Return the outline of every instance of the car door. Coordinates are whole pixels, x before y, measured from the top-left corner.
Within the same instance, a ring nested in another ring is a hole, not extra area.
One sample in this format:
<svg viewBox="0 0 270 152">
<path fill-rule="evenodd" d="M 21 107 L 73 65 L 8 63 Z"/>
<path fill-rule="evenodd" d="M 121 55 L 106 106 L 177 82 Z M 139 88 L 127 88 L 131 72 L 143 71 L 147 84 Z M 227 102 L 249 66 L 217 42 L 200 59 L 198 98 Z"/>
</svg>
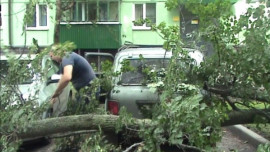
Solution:
<svg viewBox="0 0 270 152">
<path fill-rule="evenodd" d="M 16 54 L 12 55 L 12 54 L 9 56 L 0 56 L 0 84 L 3 88 L 7 87 L 8 88 L 12 88 L 11 90 L 13 95 L 20 98 L 19 102 L 23 104 L 27 101 L 35 100 L 35 96 L 36 90 L 35 85 L 37 80 L 38 74 L 33 74 L 32 76 L 31 64 L 32 60 L 36 57 L 33 55 L 29 56 L 25 54 Z M 6 78 L 11 77 L 12 77 L 12 73 L 8 73 L 9 69 L 9 68 L 13 65 L 8 62 L 8 60 L 12 60 L 17 61 L 14 63 L 18 62 L 19 63 L 14 65 L 19 67 L 17 68 L 25 69 L 23 78 L 24 80 L 23 81 L 19 80 L 18 82 L 18 80 L 14 83 L 8 79 Z M 13 100 L 16 102 L 12 103 L 13 104 L 18 104 L 17 100 Z M 9 83 L 2 83 L 6 81 Z M 5 84 L 3 85 L 1 85 L 1 84 Z"/>
<path fill-rule="evenodd" d="M 51 98 L 57 87 L 59 81 L 61 77 L 61 75 L 57 74 L 57 73 L 59 69 L 58 65 L 54 64 L 53 62 L 48 55 L 47 55 L 43 57 L 42 62 L 42 70 L 44 74 L 42 78 L 41 86 L 39 92 L 39 105 L 43 104 L 45 102 L 49 102 Z M 64 113 L 67 109 L 67 105 L 69 98 L 70 91 L 71 89 L 71 85 L 69 84 L 63 91 L 56 100 L 55 104 L 53 105 L 52 114 L 50 110 L 49 110 L 45 112 L 44 111 L 43 118 L 50 117 L 51 115 L 55 116 L 59 116 Z"/>
<path fill-rule="evenodd" d="M 114 59 L 114 56 L 113 55 L 109 53 L 93 52 L 87 52 L 84 57 L 86 58 L 86 59 L 90 64 L 93 68 L 97 77 L 101 77 L 103 72 L 102 67 L 102 63 L 109 62 L 113 63 Z"/>
<path fill-rule="evenodd" d="M 98 78 L 102 79 L 104 76 L 104 70 L 102 66 L 102 64 L 107 62 L 107 64 L 112 65 L 112 64 L 114 61 L 114 57 L 113 55 L 109 53 L 93 52 L 87 52 L 84 57 L 86 58 L 86 59 L 90 64 L 92 66 L 95 73 Z M 106 96 L 108 93 L 106 89 L 101 85 L 99 89 L 99 100 L 101 104 L 104 103 L 105 103 Z"/>
</svg>

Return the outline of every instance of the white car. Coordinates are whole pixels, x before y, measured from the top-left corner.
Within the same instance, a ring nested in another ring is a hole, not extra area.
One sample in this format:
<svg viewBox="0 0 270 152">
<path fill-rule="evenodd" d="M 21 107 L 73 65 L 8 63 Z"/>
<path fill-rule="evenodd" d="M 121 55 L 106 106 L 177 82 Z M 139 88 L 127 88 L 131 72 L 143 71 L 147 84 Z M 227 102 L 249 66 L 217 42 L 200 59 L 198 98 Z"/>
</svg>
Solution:
<svg viewBox="0 0 270 152">
<path fill-rule="evenodd" d="M 39 105 L 43 104 L 45 102 L 49 102 L 56 89 L 58 85 L 58 81 L 60 80 L 61 76 L 62 75 L 58 74 L 57 73 L 59 69 L 58 65 L 54 64 L 53 63 L 53 62 L 49 56 L 50 55 L 47 55 L 42 58 L 41 68 L 42 67 L 41 71 L 43 71 L 43 76 L 41 80 L 38 97 L 39 99 L 38 98 Z M 44 112 L 43 117 L 43 118 L 50 117 L 53 113 L 53 116 L 59 116 L 64 113 L 67 109 L 67 104 L 69 100 L 71 89 L 71 84 L 69 84 L 62 92 L 57 99 L 54 105 L 53 106 L 52 111 L 48 111 Z"/>
<path fill-rule="evenodd" d="M 127 48 L 118 52 L 115 57 L 113 68 L 113 72 L 119 72 L 123 66 L 123 61 L 129 61 L 130 66 L 134 67 L 135 71 L 124 72 L 113 80 L 114 89 L 110 93 L 105 102 L 105 106 L 106 110 L 111 112 L 112 114 L 117 115 L 121 107 L 126 107 L 127 111 L 133 115 L 134 117 L 141 118 L 149 117 L 149 113 L 151 116 L 151 111 L 148 110 L 156 103 L 159 102 L 159 98 L 158 94 L 150 89 L 145 82 L 146 77 L 141 69 L 146 66 L 157 71 L 163 68 L 166 68 L 172 55 L 172 51 L 165 51 L 165 49 L 156 47 L 147 48 L 139 47 L 138 48 L 134 47 L 135 48 Z M 190 49 L 186 48 L 189 52 L 189 56 L 195 60 L 195 65 L 199 65 L 203 60 L 203 54 L 199 51 L 194 49 Z M 143 56 L 143 61 L 141 60 Z"/>
<path fill-rule="evenodd" d="M 25 80 L 20 82 L 19 84 L 15 85 L 9 82 L 4 81 L 11 81 L 11 79 L 5 76 L 11 76 L 8 75 L 10 64 L 8 63 L 8 59 L 16 61 L 18 60 L 19 62 L 18 68 L 22 68 L 28 70 L 27 72 L 31 73 L 32 66 L 32 62 L 36 57 L 36 55 L 20 54 L 11 54 L 10 52 L 8 56 L 2 55 L 0 57 L 0 67 L 1 87 L 1 91 L 7 91 L 3 89 L 9 89 L 11 94 L 10 99 L 11 103 L 9 103 L 10 105 L 19 104 L 18 102 L 24 103 L 28 101 L 37 101 L 37 104 L 40 105 L 43 103 L 48 101 L 54 92 L 57 86 L 58 80 L 60 79 L 60 75 L 55 74 L 58 69 L 52 62 L 49 56 L 43 56 L 42 63 L 41 67 L 44 72 L 43 78 L 40 73 L 33 73 L 28 76 Z M 58 99 L 58 100 L 54 106 L 54 110 L 55 114 L 53 114 L 57 116 L 65 111 L 69 95 L 70 89 L 69 85 L 62 93 Z M 11 73 L 17 75 L 16 70 Z"/>
<path fill-rule="evenodd" d="M 48 102 L 53 94 L 57 87 L 58 82 L 61 76 L 61 75 L 57 74 L 58 70 L 58 68 L 56 65 L 52 64 L 52 62 L 49 56 L 44 56 L 42 62 L 42 71 L 43 71 L 47 70 L 45 75 L 42 80 L 42 84 L 39 93 L 39 103 L 41 104 L 44 102 Z M 102 75 L 102 70 L 101 63 L 107 61 L 111 62 L 113 61 L 113 57 L 111 54 L 107 53 L 90 52 L 86 52 L 84 56 L 89 63 L 93 66 L 96 76 L 99 77 Z M 56 102 L 53 107 L 53 116 L 59 116 L 64 113 L 67 109 L 67 104 L 73 94 L 74 93 L 71 92 L 76 90 L 72 89 L 72 85 L 70 83 L 63 91 L 57 99 Z M 104 102 L 105 99 L 104 99 L 103 96 L 99 97 L 100 102 Z M 45 112 L 43 118 L 48 117 L 50 114 L 46 112 Z M 101 87 L 100 92 L 101 95 L 103 93 L 103 89 Z"/>
<path fill-rule="evenodd" d="M 13 58 L 15 60 L 19 60 L 19 66 L 25 66 L 21 68 L 24 68 L 30 72 L 31 66 L 31 61 L 37 56 L 33 55 L 29 56 L 25 54 L 21 55 L 17 54 L 16 55 L 12 54 L 14 55 L 10 55 L 10 57 L 2 55 L 0 57 L 0 65 L 1 89 L 7 88 L 11 89 L 12 92 L 15 93 L 13 97 L 18 99 L 20 99 L 15 101 L 18 101 L 25 102 L 25 101 L 34 99 L 36 98 L 35 93 L 36 95 L 36 91 L 35 87 L 37 83 L 38 78 L 38 74 L 33 74 L 31 77 L 30 75 L 22 81 L 17 85 L 12 85 L 12 83 L 8 82 L 4 82 L 7 81 L 12 81 L 10 80 L 14 78 L 8 78 L 6 77 L 8 73 L 9 66 L 8 61 L 9 58 Z M 17 102 L 14 102 L 9 104 L 13 105 L 11 104 L 17 104 Z M 9 85 L 8 87 L 6 86 Z"/>
</svg>

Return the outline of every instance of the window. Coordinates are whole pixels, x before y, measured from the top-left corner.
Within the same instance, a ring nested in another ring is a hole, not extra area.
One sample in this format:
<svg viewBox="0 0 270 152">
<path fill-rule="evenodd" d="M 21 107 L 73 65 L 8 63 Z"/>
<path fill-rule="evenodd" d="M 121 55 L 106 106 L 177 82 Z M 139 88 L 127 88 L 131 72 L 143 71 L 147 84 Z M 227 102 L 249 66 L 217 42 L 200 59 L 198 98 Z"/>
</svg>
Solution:
<svg viewBox="0 0 270 152">
<path fill-rule="evenodd" d="M 88 17 L 86 21 L 93 21 L 97 20 L 97 6 L 96 2 L 91 2 L 87 4 L 87 6 L 88 8 L 86 13 L 89 13 L 87 15 Z"/>
<path fill-rule="evenodd" d="M 247 3 L 252 3 L 259 2 L 259 0 L 246 0 Z"/>
<path fill-rule="evenodd" d="M 30 28 L 42 28 L 47 27 L 47 19 L 48 21 L 47 15 L 48 17 L 47 12 L 47 5 L 36 5 L 36 6 L 33 13 L 33 18 L 32 22 L 27 24 L 27 27 Z"/>
<path fill-rule="evenodd" d="M 119 4 L 118 1 L 91 1 L 87 2 L 76 2 L 72 9 L 65 12 L 65 16 L 62 19 L 62 21 L 79 22 L 117 22 L 119 21 L 119 17 L 118 13 L 119 9 L 118 8 Z"/>
<path fill-rule="evenodd" d="M 0 26 L 2 26 L 2 17 L 1 12 L 2 12 L 1 8 L 1 4 L 0 6 Z"/>
<path fill-rule="evenodd" d="M 133 29 L 150 29 L 151 25 L 156 23 L 156 4 L 154 3 L 147 3 L 145 4 L 134 4 L 134 19 L 135 23 L 133 25 Z M 147 19 L 151 22 L 149 23 L 141 23 L 140 25 L 140 21 L 144 20 Z"/>
</svg>

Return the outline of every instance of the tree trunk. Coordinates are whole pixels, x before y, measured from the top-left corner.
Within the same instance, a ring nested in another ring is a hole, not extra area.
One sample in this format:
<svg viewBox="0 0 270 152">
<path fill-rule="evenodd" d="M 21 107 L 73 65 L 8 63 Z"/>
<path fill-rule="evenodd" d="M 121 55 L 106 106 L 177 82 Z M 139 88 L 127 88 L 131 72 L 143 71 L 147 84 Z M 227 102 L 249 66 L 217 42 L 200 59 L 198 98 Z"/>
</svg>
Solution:
<svg viewBox="0 0 270 152">
<path fill-rule="evenodd" d="M 62 5 L 61 0 L 57 0 L 56 3 L 56 10 L 55 19 L 54 34 L 54 44 L 56 44 L 60 42 L 60 25 L 62 13 L 62 8 L 61 10 Z"/>
<path fill-rule="evenodd" d="M 87 115 L 78 115 L 61 117 L 45 119 L 43 120 L 31 122 L 26 126 L 23 127 L 27 130 L 17 132 L 18 137 L 23 139 L 30 138 L 34 138 L 38 137 L 47 136 L 58 133 L 63 133 L 73 131 L 88 130 L 92 130 L 96 129 L 97 130 L 101 127 L 103 131 L 110 131 L 115 132 L 115 127 L 118 122 L 119 117 L 112 115 L 99 115 L 89 114 Z M 229 115 L 229 119 L 223 122 L 221 126 L 226 126 L 240 124 L 254 123 L 255 117 L 262 114 L 257 110 L 248 110 L 244 111 L 232 112 Z M 147 119 L 135 119 L 135 124 L 127 124 L 128 128 L 132 128 L 132 130 L 138 130 L 140 125 L 144 124 L 151 125 L 151 120 Z M 270 109 L 263 111 L 264 112 L 270 112 Z"/>
<path fill-rule="evenodd" d="M 19 138 L 25 139 L 26 138 L 33 138 L 52 135 L 52 134 L 69 132 L 71 131 L 88 130 L 92 130 L 96 129 L 97 130 L 101 127 L 103 131 L 111 131 L 115 132 L 115 127 L 118 122 L 118 116 L 110 115 L 97 115 L 89 114 L 87 115 L 79 115 L 60 117 L 54 118 L 50 118 L 38 121 L 31 122 L 26 126 L 25 127 L 25 132 L 22 131 L 17 134 Z M 139 125 L 146 123 L 146 124 L 150 122 L 150 120 L 142 119 L 135 119 L 135 124 L 129 125 L 129 128 L 135 129 L 139 129 Z"/>
<path fill-rule="evenodd" d="M 241 124 L 248 124 L 255 123 L 256 117 L 259 116 L 266 118 L 266 120 L 265 118 L 266 123 L 270 123 L 270 118 L 269 120 L 270 114 L 270 109 L 260 110 L 255 109 L 253 110 L 249 110 L 233 111 L 228 114 L 228 120 L 225 120 L 222 124 L 222 126 L 227 126 Z"/>
</svg>

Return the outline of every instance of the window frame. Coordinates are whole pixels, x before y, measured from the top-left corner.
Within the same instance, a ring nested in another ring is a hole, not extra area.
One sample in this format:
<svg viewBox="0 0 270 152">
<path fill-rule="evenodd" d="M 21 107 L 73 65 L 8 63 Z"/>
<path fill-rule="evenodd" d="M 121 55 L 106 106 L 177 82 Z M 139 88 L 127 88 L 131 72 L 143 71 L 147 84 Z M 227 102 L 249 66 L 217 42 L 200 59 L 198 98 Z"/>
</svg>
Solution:
<svg viewBox="0 0 270 152">
<path fill-rule="evenodd" d="M 259 0 L 250 0 L 250 3 L 254 3 L 259 2 Z M 246 0 L 246 4 L 248 1 L 249 0 Z"/>
<path fill-rule="evenodd" d="M 77 15 L 78 13 L 82 15 L 81 21 L 74 21 L 74 19 L 73 19 L 69 21 L 61 20 L 60 24 L 118 24 L 120 23 L 120 10 L 119 12 L 120 5 L 120 1 L 118 0 L 96 0 L 98 1 L 82 2 L 80 1 L 76 2 L 75 7 L 77 7 L 77 6 L 80 2 L 82 6 L 82 10 L 76 10 Z M 96 10 L 95 8 L 96 14 L 96 19 L 95 23 L 93 23 L 93 21 L 87 20 L 86 14 L 90 12 L 87 11 L 89 11 L 88 4 L 92 2 L 94 2 L 96 5 Z M 118 20 L 116 21 L 109 21 L 110 20 L 110 16 L 109 15 L 111 12 L 109 14 L 108 10 L 112 10 L 109 7 L 111 2 L 117 2 L 117 8 Z M 100 4 L 101 3 L 104 2 L 105 2 L 107 6 L 107 11 L 106 16 L 107 14 L 107 19 L 108 21 L 100 21 L 100 14 L 99 10 Z M 74 10 L 72 10 L 69 12 L 73 14 L 69 14 L 71 17 L 74 13 Z"/>
<path fill-rule="evenodd" d="M 2 5 L 0 3 L 0 30 L 2 27 Z"/>
<path fill-rule="evenodd" d="M 47 4 L 36 4 L 35 7 L 35 12 L 36 10 L 35 17 L 36 21 L 34 22 L 36 22 L 36 26 L 30 27 L 27 25 L 26 28 L 28 30 L 48 30 L 49 28 L 49 9 Z M 40 23 L 40 12 L 41 14 L 40 6 L 46 6 L 46 26 L 41 26 Z"/>
<path fill-rule="evenodd" d="M 132 21 L 136 21 L 135 18 L 135 13 L 136 15 L 135 9 L 135 5 L 141 4 L 142 6 L 143 4 L 143 19 L 146 19 L 146 13 L 147 15 L 146 11 L 147 12 L 146 8 L 146 4 L 155 4 L 155 5 L 156 6 L 156 4 L 157 3 L 134 3 L 133 6 L 132 10 L 133 12 Z M 133 22 L 132 24 L 132 29 L 135 30 L 151 30 L 151 27 L 149 27 L 148 28 L 147 23 L 145 23 L 141 26 L 135 26 Z M 156 11 L 157 12 L 155 9 L 155 14 L 155 19 L 157 18 L 156 15 L 157 14 Z M 157 9 L 155 8 L 157 7 L 154 8 Z"/>
</svg>

